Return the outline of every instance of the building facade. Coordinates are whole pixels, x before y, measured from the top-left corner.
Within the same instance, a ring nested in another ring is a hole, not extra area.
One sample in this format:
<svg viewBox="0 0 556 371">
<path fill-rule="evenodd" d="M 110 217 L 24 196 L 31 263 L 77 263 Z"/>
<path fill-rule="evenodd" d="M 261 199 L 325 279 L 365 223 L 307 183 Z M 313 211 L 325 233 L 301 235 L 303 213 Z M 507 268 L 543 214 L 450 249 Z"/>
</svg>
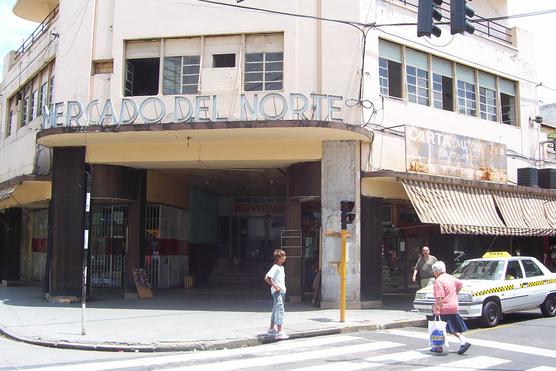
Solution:
<svg viewBox="0 0 556 371">
<path fill-rule="evenodd" d="M 322 308 L 338 306 L 340 241 L 333 233 L 340 230 L 340 201 L 354 201 L 355 221 L 348 226 L 347 263 L 347 305 L 356 308 L 379 304 L 382 293 L 415 290 L 408 277 L 421 245 L 428 244 L 434 254 L 450 262 L 496 247 L 541 255 L 555 230 L 556 192 L 518 181 L 517 168 L 554 168 L 554 155 L 547 151 L 547 133 L 540 129 L 536 92 L 536 72 L 530 34 L 522 30 L 506 28 L 504 21 L 477 23 L 474 35 L 450 35 L 446 27 L 439 39 L 417 38 L 415 26 L 391 26 L 387 24 L 416 22 L 417 1 L 405 0 L 278 2 L 255 0 L 239 5 L 234 1 L 94 1 L 19 0 L 13 9 L 17 16 L 43 23 L 20 49 L 5 56 L 1 88 L 0 184 L 2 280 L 41 279 L 49 296 L 80 295 L 84 232 L 88 224 L 89 286 L 120 289 L 129 297 L 136 296 L 132 270 L 144 268 L 157 288 L 181 285 L 185 277 L 194 275 L 198 283 L 229 284 L 236 276 L 218 274 L 243 270 L 243 285 L 259 284 L 258 267 L 267 268 L 273 249 L 282 247 L 288 254 L 288 289 L 291 300 L 300 300 L 316 285 Z M 476 13 L 485 18 L 508 14 L 506 0 L 473 2 Z M 91 217 L 84 213 L 88 181 L 91 186 Z M 449 5 L 442 13 L 449 19 Z"/>
</svg>

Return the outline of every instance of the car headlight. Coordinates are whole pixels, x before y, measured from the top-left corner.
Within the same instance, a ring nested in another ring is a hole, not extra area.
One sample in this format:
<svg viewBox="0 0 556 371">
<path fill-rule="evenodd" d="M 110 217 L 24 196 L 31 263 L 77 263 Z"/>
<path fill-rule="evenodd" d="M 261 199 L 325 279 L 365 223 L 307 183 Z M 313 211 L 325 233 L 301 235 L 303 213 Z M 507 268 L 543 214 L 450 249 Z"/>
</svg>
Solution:
<svg viewBox="0 0 556 371">
<path fill-rule="evenodd" d="M 462 293 L 458 294 L 458 301 L 461 302 L 472 302 L 473 300 L 472 294 L 466 293 Z"/>
<path fill-rule="evenodd" d="M 426 299 L 426 293 L 416 293 L 416 295 L 415 299 L 418 300 Z"/>
</svg>

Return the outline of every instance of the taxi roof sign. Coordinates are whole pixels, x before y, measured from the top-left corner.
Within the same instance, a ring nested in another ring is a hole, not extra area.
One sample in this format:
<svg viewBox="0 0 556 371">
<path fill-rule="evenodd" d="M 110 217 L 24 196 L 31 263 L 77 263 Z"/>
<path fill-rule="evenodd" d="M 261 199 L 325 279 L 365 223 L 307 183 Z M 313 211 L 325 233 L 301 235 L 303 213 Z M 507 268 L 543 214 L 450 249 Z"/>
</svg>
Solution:
<svg viewBox="0 0 556 371">
<path fill-rule="evenodd" d="M 511 257 L 511 253 L 510 255 L 507 251 L 498 251 L 496 252 L 487 252 L 481 257 L 486 258 L 507 257 Z"/>
</svg>

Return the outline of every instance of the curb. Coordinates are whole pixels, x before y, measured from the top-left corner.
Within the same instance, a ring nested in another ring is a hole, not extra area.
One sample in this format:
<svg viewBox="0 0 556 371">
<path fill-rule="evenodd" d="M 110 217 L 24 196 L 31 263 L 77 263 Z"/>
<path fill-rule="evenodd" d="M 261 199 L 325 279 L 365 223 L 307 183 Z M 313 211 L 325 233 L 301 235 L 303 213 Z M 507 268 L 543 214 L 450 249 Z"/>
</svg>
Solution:
<svg viewBox="0 0 556 371">
<path fill-rule="evenodd" d="M 279 341 L 270 336 L 260 335 L 254 338 L 243 338 L 227 340 L 198 341 L 188 342 L 160 342 L 148 344 L 143 344 L 104 342 L 100 343 L 86 342 L 71 342 L 63 340 L 53 340 L 20 336 L 15 335 L 0 327 L 0 334 L 10 339 L 29 344 L 46 347 L 65 349 L 96 351 L 129 352 L 173 352 L 196 351 L 230 349 L 256 346 L 257 345 L 273 343 Z M 318 330 L 290 333 L 290 339 L 296 339 L 363 331 L 373 331 L 409 327 L 424 327 L 427 323 L 427 319 L 421 320 L 410 320 L 400 321 L 382 324 L 364 325 L 356 325 Z"/>
</svg>

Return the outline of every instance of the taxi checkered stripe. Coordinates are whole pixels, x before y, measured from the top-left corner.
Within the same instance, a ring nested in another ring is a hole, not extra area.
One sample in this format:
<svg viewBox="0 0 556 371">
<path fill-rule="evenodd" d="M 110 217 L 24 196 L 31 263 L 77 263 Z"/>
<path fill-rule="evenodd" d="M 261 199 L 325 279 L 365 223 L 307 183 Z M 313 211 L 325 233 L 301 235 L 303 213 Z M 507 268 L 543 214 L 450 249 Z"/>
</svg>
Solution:
<svg viewBox="0 0 556 371">
<path fill-rule="evenodd" d="M 480 291 L 473 293 L 474 296 L 480 296 L 490 294 L 507 291 L 512 290 L 513 290 L 514 287 L 512 283 L 511 285 L 507 285 L 499 287 L 488 289 Z"/>
<path fill-rule="evenodd" d="M 523 283 L 521 284 L 521 288 L 526 287 L 531 287 L 540 286 L 542 285 L 556 283 L 556 279 L 545 279 L 547 280 L 531 281 L 533 282 Z"/>
</svg>

